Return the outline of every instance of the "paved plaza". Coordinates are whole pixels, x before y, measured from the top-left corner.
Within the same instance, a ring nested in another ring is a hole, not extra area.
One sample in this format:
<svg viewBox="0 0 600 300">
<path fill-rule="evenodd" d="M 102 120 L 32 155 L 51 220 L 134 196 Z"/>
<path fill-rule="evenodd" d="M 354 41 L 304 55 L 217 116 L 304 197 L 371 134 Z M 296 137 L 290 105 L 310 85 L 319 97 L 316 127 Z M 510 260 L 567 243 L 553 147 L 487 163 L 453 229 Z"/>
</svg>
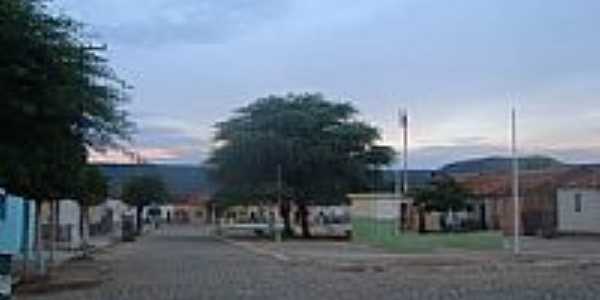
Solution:
<svg viewBox="0 0 600 300">
<path fill-rule="evenodd" d="M 20 294 L 17 299 L 80 300 L 105 299 L 109 300 L 170 299 L 398 299 L 598 299 L 600 295 L 600 264 L 589 262 L 584 263 L 573 261 L 509 261 L 480 259 L 457 261 L 432 260 L 429 264 L 421 260 L 411 264 L 410 259 L 398 260 L 388 257 L 379 264 L 322 264 L 300 259 L 283 260 L 211 237 L 206 229 L 183 227 L 168 227 L 144 237 L 133 243 L 122 243 L 99 254 L 94 262 L 108 269 L 105 280 L 96 286 L 41 294 Z"/>
</svg>

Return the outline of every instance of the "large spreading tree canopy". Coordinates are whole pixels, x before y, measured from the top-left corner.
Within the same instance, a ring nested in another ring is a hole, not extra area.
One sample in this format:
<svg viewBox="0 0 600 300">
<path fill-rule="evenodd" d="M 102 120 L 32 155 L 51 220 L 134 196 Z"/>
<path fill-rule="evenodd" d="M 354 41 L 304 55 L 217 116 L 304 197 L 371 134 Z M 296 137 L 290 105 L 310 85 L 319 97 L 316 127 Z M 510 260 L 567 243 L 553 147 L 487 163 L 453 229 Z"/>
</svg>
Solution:
<svg viewBox="0 0 600 300">
<path fill-rule="evenodd" d="M 374 145 L 380 136 L 377 129 L 356 119 L 357 111 L 351 104 L 327 101 L 321 94 L 307 94 L 264 97 L 251 104 L 236 111 L 236 115 L 230 119 L 216 125 L 215 141 L 218 146 L 208 163 L 214 168 L 214 175 L 221 188 L 215 197 L 221 201 L 274 201 L 281 191 L 286 200 L 292 200 L 301 207 L 310 204 L 324 203 L 335 204 L 345 202 L 347 193 L 361 191 L 366 187 L 368 180 L 368 170 L 374 165 L 388 164 L 393 158 L 393 152 L 390 148 Z"/>
<path fill-rule="evenodd" d="M 94 47 L 90 47 L 91 41 L 86 38 L 85 27 L 68 16 L 50 13 L 47 0 L 7 0 L 0 2 L 0 92 L 0 167 L 0 183 L 11 192 L 39 200 L 73 196 L 76 192 L 76 178 L 86 162 L 88 149 L 92 148 L 101 150 L 115 145 L 127 137 L 131 127 L 122 105 L 127 99 L 123 83 L 108 65 L 106 60 Z"/>
</svg>

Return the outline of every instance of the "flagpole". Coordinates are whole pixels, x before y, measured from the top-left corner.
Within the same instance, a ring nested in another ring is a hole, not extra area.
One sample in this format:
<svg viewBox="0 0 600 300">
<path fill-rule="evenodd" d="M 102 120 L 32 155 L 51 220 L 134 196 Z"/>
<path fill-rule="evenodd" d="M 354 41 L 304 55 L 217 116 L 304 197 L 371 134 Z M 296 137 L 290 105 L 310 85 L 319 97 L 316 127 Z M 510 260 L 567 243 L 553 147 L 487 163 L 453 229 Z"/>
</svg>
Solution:
<svg viewBox="0 0 600 300">
<path fill-rule="evenodd" d="M 513 248 L 514 254 L 520 254 L 520 242 L 519 238 L 520 232 L 520 214 L 519 191 L 519 167 L 517 150 L 516 143 L 516 111 L 513 107 L 511 115 L 512 139 L 512 162 L 513 180 L 512 189 L 514 204 L 514 239 Z"/>
</svg>

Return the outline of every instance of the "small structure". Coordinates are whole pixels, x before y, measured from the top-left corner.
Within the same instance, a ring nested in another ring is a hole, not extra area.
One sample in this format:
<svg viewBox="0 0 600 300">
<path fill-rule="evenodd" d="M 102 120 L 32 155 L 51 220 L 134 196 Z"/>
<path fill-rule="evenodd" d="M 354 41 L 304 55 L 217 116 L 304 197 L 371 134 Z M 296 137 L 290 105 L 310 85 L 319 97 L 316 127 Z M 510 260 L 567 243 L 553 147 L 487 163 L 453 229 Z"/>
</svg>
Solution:
<svg viewBox="0 0 600 300">
<path fill-rule="evenodd" d="M 560 188 L 557 192 L 558 224 L 558 231 L 561 233 L 592 234 L 600 234 L 600 190 L 589 188 L 575 188 Z"/>
<path fill-rule="evenodd" d="M 559 187 L 556 193 L 557 221 L 557 229 L 560 234 L 600 234 L 600 172 L 589 172 L 583 176 L 573 178 Z"/>
<path fill-rule="evenodd" d="M 360 222 L 378 223 L 385 222 L 394 224 L 395 230 L 403 230 L 412 228 L 411 224 L 414 224 L 414 212 L 412 208 L 413 199 L 400 194 L 388 193 L 375 193 L 371 194 L 349 194 L 348 197 L 351 201 L 351 216 L 353 224 Z"/>
</svg>

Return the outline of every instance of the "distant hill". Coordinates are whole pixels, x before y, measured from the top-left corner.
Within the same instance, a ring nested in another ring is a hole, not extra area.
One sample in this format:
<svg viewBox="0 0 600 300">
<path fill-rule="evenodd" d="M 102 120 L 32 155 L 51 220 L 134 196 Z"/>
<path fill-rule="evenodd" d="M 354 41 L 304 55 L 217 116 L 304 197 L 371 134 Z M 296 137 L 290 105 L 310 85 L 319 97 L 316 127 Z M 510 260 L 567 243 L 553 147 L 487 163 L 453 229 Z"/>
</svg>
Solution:
<svg viewBox="0 0 600 300">
<path fill-rule="evenodd" d="M 465 173 L 483 173 L 481 174 L 489 173 L 511 171 L 512 159 L 505 157 L 489 157 L 487 158 L 477 159 L 461 161 L 448 164 L 442 167 L 440 170 L 446 173 L 458 174 Z M 530 156 L 519 159 L 519 169 L 524 170 L 539 170 L 556 167 L 564 166 L 565 164 L 553 158 L 542 156 Z"/>
<path fill-rule="evenodd" d="M 412 188 L 424 187 L 430 183 L 435 173 L 435 170 L 407 170 L 407 182 L 409 187 Z M 389 192 L 393 191 L 396 180 L 402 181 L 402 170 L 384 170 L 383 172 L 384 190 L 389 191 Z"/>
<path fill-rule="evenodd" d="M 108 179 L 109 185 L 109 194 L 113 197 L 119 197 L 123 185 L 127 180 L 133 176 L 146 175 L 153 175 L 160 176 L 164 181 L 170 193 L 176 201 L 183 199 L 187 196 L 192 195 L 210 195 L 214 188 L 209 179 L 206 170 L 200 166 L 190 165 L 147 164 L 136 165 L 132 164 L 98 164 L 99 168 Z"/>
</svg>

